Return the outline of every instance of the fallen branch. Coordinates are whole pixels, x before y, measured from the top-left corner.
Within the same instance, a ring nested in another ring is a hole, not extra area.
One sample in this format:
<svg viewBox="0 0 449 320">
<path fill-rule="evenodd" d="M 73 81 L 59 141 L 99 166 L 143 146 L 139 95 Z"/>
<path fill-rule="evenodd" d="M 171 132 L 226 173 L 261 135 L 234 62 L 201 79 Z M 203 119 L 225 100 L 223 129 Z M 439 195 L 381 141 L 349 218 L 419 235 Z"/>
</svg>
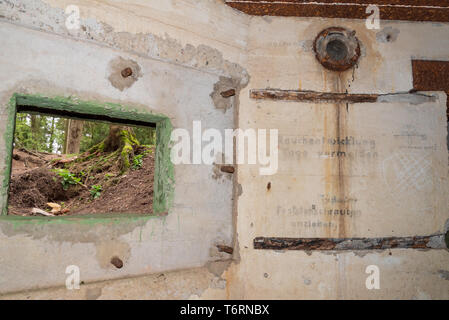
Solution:
<svg viewBox="0 0 449 320">
<path fill-rule="evenodd" d="M 43 156 L 33 152 L 22 147 L 18 149 L 21 151 L 37 157 L 47 162 L 47 161 Z"/>
<path fill-rule="evenodd" d="M 45 211 L 38 208 L 33 208 L 32 211 L 33 214 L 39 214 L 45 216 L 50 216 L 54 217 L 55 215 L 51 213 L 49 213 Z"/>
</svg>

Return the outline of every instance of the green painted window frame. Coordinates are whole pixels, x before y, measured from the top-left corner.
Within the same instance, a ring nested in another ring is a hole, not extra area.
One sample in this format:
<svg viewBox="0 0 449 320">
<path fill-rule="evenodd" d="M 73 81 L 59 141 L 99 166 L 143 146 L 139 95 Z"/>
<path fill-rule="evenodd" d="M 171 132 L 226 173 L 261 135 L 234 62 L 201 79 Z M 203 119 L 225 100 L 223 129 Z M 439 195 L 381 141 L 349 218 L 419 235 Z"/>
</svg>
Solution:
<svg viewBox="0 0 449 320">
<path fill-rule="evenodd" d="M 30 106 L 47 110 L 72 113 L 75 119 L 77 115 L 83 115 L 83 117 L 93 116 L 101 116 L 110 119 L 118 119 L 127 121 L 151 124 L 156 126 L 155 172 L 153 186 L 153 214 L 143 216 L 166 215 L 172 205 L 174 189 L 174 168 L 170 158 L 170 137 L 172 129 L 171 121 L 167 116 L 113 103 L 102 103 L 90 101 L 82 101 L 74 97 L 50 97 L 39 95 L 32 95 L 15 93 L 10 100 L 7 109 L 7 122 L 4 134 L 4 140 L 6 153 L 1 196 L 3 207 L 0 213 L 0 218 L 26 219 L 37 218 L 32 217 L 8 216 L 8 197 L 12 163 L 12 156 L 16 116 L 18 106 Z M 88 219 L 101 214 L 81 216 L 77 217 Z M 52 217 L 51 220 L 68 218 L 70 217 Z M 131 212 L 122 214 L 120 216 L 135 215 Z M 117 218 L 116 214 L 111 216 Z M 41 217 L 45 219 L 49 218 Z"/>
</svg>

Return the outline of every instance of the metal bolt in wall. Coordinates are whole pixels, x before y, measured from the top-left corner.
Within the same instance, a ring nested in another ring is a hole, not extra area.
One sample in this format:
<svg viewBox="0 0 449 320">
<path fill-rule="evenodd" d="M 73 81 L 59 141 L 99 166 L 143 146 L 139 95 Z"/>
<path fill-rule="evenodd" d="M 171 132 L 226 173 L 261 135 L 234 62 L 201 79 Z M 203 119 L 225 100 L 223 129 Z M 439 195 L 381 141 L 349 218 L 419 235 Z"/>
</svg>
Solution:
<svg viewBox="0 0 449 320">
<path fill-rule="evenodd" d="M 131 68 L 129 67 L 126 68 L 121 71 L 121 74 L 124 79 L 125 78 L 126 78 L 132 75 L 132 73 L 133 73 Z"/>
</svg>

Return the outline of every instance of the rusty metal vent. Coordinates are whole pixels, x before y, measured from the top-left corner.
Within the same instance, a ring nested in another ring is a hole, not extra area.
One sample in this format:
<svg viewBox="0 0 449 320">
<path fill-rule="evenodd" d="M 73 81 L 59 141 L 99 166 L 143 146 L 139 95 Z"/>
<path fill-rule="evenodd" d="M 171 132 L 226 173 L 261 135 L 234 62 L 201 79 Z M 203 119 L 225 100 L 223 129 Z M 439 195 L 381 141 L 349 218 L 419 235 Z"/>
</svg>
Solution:
<svg viewBox="0 0 449 320">
<path fill-rule="evenodd" d="M 346 71 L 356 64 L 360 56 L 360 45 L 358 40 L 355 36 L 355 31 L 351 31 L 340 27 L 331 27 L 320 32 L 314 42 L 314 50 L 316 54 L 316 57 L 321 64 L 326 68 L 335 71 Z"/>
</svg>

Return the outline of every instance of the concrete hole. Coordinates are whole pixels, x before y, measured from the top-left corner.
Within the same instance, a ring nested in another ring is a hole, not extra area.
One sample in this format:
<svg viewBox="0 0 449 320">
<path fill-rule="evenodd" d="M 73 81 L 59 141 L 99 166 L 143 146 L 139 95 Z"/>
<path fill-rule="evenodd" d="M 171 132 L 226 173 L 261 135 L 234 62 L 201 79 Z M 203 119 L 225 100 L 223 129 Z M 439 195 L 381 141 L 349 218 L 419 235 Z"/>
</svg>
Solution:
<svg viewBox="0 0 449 320">
<path fill-rule="evenodd" d="M 115 267 L 119 269 L 123 267 L 123 262 L 119 257 L 115 256 L 111 258 L 111 264 L 115 266 Z"/>
<path fill-rule="evenodd" d="M 336 60 L 341 60 L 345 59 L 348 55 L 348 49 L 345 43 L 339 39 L 335 39 L 327 43 L 326 50 L 327 53 L 331 59 Z"/>
</svg>

